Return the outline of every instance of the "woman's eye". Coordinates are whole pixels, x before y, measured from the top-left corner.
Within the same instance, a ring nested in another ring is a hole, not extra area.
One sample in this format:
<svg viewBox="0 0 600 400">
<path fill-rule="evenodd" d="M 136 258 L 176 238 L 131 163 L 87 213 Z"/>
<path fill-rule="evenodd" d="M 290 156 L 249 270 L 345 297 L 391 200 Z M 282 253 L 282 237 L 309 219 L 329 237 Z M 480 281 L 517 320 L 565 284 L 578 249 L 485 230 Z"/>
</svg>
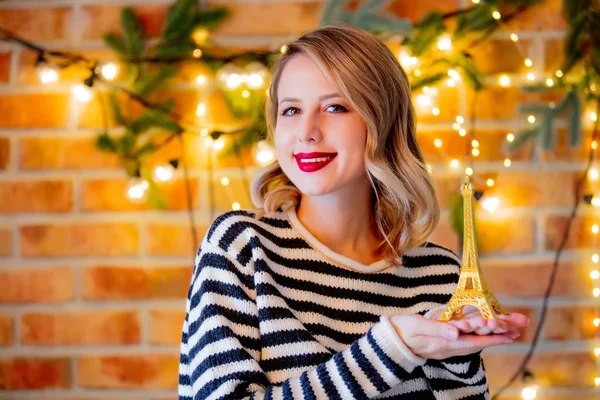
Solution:
<svg viewBox="0 0 600 400">
<path fill-rule="evenodd" d="M 288 112 L 288 111 L 293 110 L 297 111 L 298 109 L 294 107 L 290 107 L 290 108 L 285 109 L 282 114 L 283 115 L 294 115 L 289 113 Z"/>
<path fill-rule="evenodd" d="M 346 108 L 340 105 L 336 104 L 326 107 L 328 108 L 326 109 L 335 108 L 339 111 L 333 111 L 336 112 L 344 112 L 349 111 Z"/>
</svg>

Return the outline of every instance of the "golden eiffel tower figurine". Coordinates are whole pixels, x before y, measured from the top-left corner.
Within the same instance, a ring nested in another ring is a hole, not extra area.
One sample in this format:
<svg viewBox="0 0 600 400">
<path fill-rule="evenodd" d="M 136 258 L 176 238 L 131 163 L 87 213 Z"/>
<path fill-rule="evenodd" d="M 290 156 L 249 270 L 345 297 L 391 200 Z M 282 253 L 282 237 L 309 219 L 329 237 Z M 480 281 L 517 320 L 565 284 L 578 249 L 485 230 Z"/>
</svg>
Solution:
<svg viewBox="0 0 600 400">
<path fill-rule="evenodd" d="M 456 317 L 457 319 L 461 318 L 463 307 L 467 305 L 475 306 L 486 320 L 491 319 L 495 319 L 498 314 L 503 315 L 509 315 L 502 307 L 485 282 L 481 271 L 476 243 L 473 213 L 473 198 L 474 186 L 466 175 L 465 182 L 461 187 L 461 191 L 464 201 L 463 205 L 464 215 L 464 227 L 463 250 L 462 265 L 460 269 L 460 274 L 457 287 L 443 313 L 437 320 L 446 322 Z"/>
</svg>

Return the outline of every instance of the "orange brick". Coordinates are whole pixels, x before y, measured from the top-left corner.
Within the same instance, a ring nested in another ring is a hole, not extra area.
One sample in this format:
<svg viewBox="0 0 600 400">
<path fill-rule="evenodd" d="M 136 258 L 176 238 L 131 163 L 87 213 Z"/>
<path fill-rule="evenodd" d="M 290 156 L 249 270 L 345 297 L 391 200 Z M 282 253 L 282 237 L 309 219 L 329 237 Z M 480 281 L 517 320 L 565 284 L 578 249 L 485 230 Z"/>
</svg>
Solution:
<svg viewBox="0 0 600 400">
<path fill-rule="evenodd" d="M 20 227 L 21 255 L 25 257 L 72 257 L 93 256 L 114 256 L 137 255 L 139 238 L 136 224 L 130 223 L 117 223 L 113 224 L 101 223 L 82 223 L 78 224 L 46 225 L 29 225 Z"/>
<path fill-rule="evenodd" d="M 24 138 L 20 140 L 19 145 L 20 152 L 19 157 L 19 168 L 27 170 L 48 169 L 91 169 L 120 168 L 118 157 L 113 154 L 100 151 L 95 146 L 95 138 L 80 138 L 46 137 L 32 138 Z"/>
<path fill-rule="evenodd" d="M 239 178 L 235 178 L 229 177 L 229 183 L 226 187 L 222 185 L 220 178 L 216 179 L 213 186 L 214 196 L 214 206 L 216 210 L 231 210 L 234 202 L 239 203 L 242 209 L 250 208 L 254 208 L 250 196 L 250 181 L 252 176 L 247 172 L 247 179 L 245 182 Z M 209 207 L 211 207 L 210 196 L 208 196 Z"/>
<path fill-rule="evenodd" d="M 36 7 L 34 8 L 25 8 L 11 9 L 3 8 L 0 13 L 0 26 L 12 32 L 29 40 L 42 41 L 62 39 L 66 39 L 71 37 L 74 31 L 76 21 L 73 18 L 73 11 L 71 7 L 54 7 L 40 8 Z"/>
<path fill-rule="evenodd" d="M 221 23 L 213 32 L 220 35 L 238 35 L 242 36 L 261 35 L 290 35 L 299 34 L 307 30 L 315 28 L 318 24 L 322 9 L 322 3 L 317 1 L 297 3 L 270 3 L 268 8 L 256 3 L 236 3 L 213 0 L 208 2 L 208 9 L 219 7 L 226 7 L 231 15 Z M 263 21 L 272 21 L 268 25 Z"/>
<path fill-rule="evenodd" d="M 598 329 L 593 324 L 593 319 L 597 316 L 596 310 L 592 307 L 553 307 L 547 310 L 547 319 L 544 325 L 543 332 L 543 337 L 547 340 L 558 340 L 562 341 L 571 340 L 581 340 L 594 339 Z"/>
<path fill-rule="evenodd" d="M 439 222 L 437 226 L 430 239 L 431 242 L 444 246 L 452 250 L 456 253 L 459 249 L 459 241 L 458 236 L 455 231 L 453 231 L 448 218 L 441 217 Z"/>
<path fill-rule="evenodd" d="M 121 33 L 120 15 L 123 5 L 104 5 L 100 6 L 90 5 L 85 5 L 81 7 L 81 12 L 84 16 L 86 22 L 84 26 L 83 35 L 83 39 L 100 39 L 104 33 L 110 32 Z M 131 7 L 136 15 L 146 37 L 155 37 L 159 36 L 163 26 L 167 9 L 170 4 L 148 4 L 141 6 L 137 6 Z"/>
<path fill-rule="evenodd" d="M 62 302 L 74 299 L 75 295 L 74 273 L 71 267 L 47 267 L 49 268 L 5 269 L 0 271 L 0 303 L 55 303 Z"/>
<path fill-rule="evenodd" d="M 18 357 L 20 358 L 8 358 L 0 359 L 0 389 L 5 390 L 44 389 L 66 389 L 71 387 L 71 373 L 70 360 L 64 357 L 30 358 Z"/>
<path fill-rule="evenodd" d="M 444 163 L 449 164 L 451 159 L 455 158 L 463 162 L 467 160 L 466 155 L 470 148 L 469 136 L 461 137 L 457 132 L 453 131 L 442 131 L 422 132 L 418 133 L 417 138 L 420 147 L 425 159 L 429 163 Z M 502 161 L 507 157 L 514 161 L 522 161 L 531 159 L 533 146 L 531 142 L 524 144 L 519 150 L 512 153 L 508 152 L 504 147 L 507 142 L 506 137 L 509 132 L 508 130 L 475 130 L 473 139 L 478 140 L 480 153 L 478 157 L 473 157 L 474 162 L 487 161 Z M 442 149 L 436 148 L 434 143 L 435 139 L 440 139 L 442 142 Z M 468 124 L 465 124 L 465 129 L 468 129 Z M 435 176 L 435 168 L 433 170 Z"/>
<path fill-rule="evenodd" d="M 2 117 L 0 120 L 0 128 L 21 128 L 25 127 L 36 128 L 48 128 L 61 127 L 66 125 L 68 119 L 69 107 L 69 95 L 46 93 L 44 94 L 20 94 L 0 95 L 0 108 L 2 110 Z M 40 107 L 41 103 L 45 106 Z"/>
<path fill-rule="evenodd" d="M 552 268 L 552 262 L 528 262 L 520 261 L 516 264 L 508 263 L 492 263 L 484 261 L 482 266 L 486 280 L 494 292 L 499 296 L 528 298 L 535 297 L 540 298 L 544 296 Z M 586 261 L 580 263 L 561 261 L 556 276 L 551 295 L 555 297 L 579 297 L 588 286 L 591 294 L 591 287 L 589 275 L 589 266 Z"/>
<path fill-rule="evenodd" d="M 0 138 L 0 170 L 5 170 L 9 168 L 9 164 L 11 155 L 11 147 L 10 140 L 7 138 Z"/>
<path fill-rule="evenodd" d="M 133 299 L 178 298 L 185 298 L 191 282 L 192 262 L 189 266 L 181 267 L 149 268 L 139 268 L 112 266 L 100 266 L 85 269 L 83 273 L 83 297 L 88 300 L 110 300 Z"/>
<path fill-rule="evenodd" d="M 152 223 L 148 225 L 148 254 L 156 256 L 194 256 L 200 243 L 208 228 L 208 225 L 197 225 L 197 244 L 192 243 L 191 225 L 187 224 L 170 224 Z"/>
<path fill-rule="evenodd" d="M 565 52 L 563 39 L 551 39 L 544 41 L 544 59 L 545 61 L 544 70 L 552 74 L 553 74 L 561 67 L 563 62 L 564 62 Z"/>
<path fill-rule="evenodd" d="M 557 138 L 555 146 L 548 150 L 540 149 L 540 160 L 549 162 L 556 161 L 580 161 L 585 160 L 588 158 L 592 140 L 592 130 L 585 130 L 582 133 L 581 143 L 573 147 L 569 146 L 568 141 L 568 132 L 563 128 L 557 128 Z"/>
<path fill-rule="evenodd" d="M 12 255 L 13 244 L 12 233 L 11 229 L 7 228 L 0 227 L 0 257 L 3 257 Z"/>
<path fill-rule="evenodd" d="M 532 218 L 521 216 L 509 216 L 496 218 L 492 215 L 482 215 L 476 218 L 476 230 L 480 254 L 493 253 L 521 253 L 532 252 L 535 247 L 535 224 Z M 480 209 L 479 214 L 487 213 L 488 212 Z"/>
<path fill-rule="evenodd" d="M 134 311 L 89 311 L 73 313 L 25 313 L 21 318 L 21 343 L 31 345 L 97 345 L 120 344 L 134 344 L 140 342 L 140 323 L 138 314 Z M 85 325 L 79 322 L 85 320 Z"/>
<path fill-rule="evenodd" d="M 96 356 L 83 356 L 78 359 L 78 385 L 87 388 L 128 388 L 151 389 L 176 389 L 178 382 L 179 357 L 175 355 L 157 355 Z"/>
<path fill-rule="evenodd" d="M 150 315 L 150 325 L 149 340 L 151 344 L 177 345 L 181 342 L 182 334 L 182 328 L 186 313 L 181 311 L 159 310 L 151 310 Z"/>
<path fill-rule="evenodd" d="M 475 64 L 482 74 L 513 73 L 524 73 L 529 70 L 524 63 L 524 59 L 533 57 L 531 50 L 531 41 L 525 40 L 521 40 L 517 43 L 510 40 L 503 40 L 491 39 L 481 43 L 479 46 L 467 50 L 473 57 Z M 498 57 L 501 53 L 502 57 Z"/>
<path fill-rule="evenodd" d="M 447 209 L 450 205 L 451 198 L 456 195 L 459 195 L 460 191 L 460 184 L 459 179 L 455 178 L 433 178 L 433 182 L 437 198 L 441 209 Z"/>
<path fill-rule="evenodd" d="M 567 27 L 567 23 L 563 17 L 562 12 L 562 0 L 546 0 L 532 7 L 518 16 L 508 23 L 501 25 L 501 29 L 509 31 L 520 30 L 536 31 L 553 30 L 565 30 Z"/>
<path fill-rule="evenodd" d="M 499 119 L 520 119 L 526 122 L 527 114 L 522 114 L 518 112 L 518 105 L 533 102 L 539 102 L 548 103 L 553 101 L 557 103 L 563 97 L 564 93 L 559 89 L 544 94 L 528 93 L 522 91 L 519 87 L 513 86 L 507 88 L 498 86 L 488 86 L 479 92 L 475 109 L 476 115 L 478 119 L 488 120 Z M 474 97 L 474 92 L 470 88 L 467 92 L 467 103 L 470 110 Z"/>
<path fill-rule="evenodd" d="M 14 329 L 13 318 L 8 315 L 0 315 L 0 346 L 8 346 L 13 344 L 14 340 Z"/>
<path fill-rule="evenodd" d="M 151 205 L 147 202 L 137 204 L 129 200 L 126 195 L 127 180 L 116 179 L 112 180 L 91 180 L 83 182 L 81 196 L 81 206 L 83 211 L 110 211 L 133 210 L 145 210 L 152 209 Z M 186 182 L 182 179 L 170 182 L 159 183 L 158 186 L 165 201 L 166 206 L 166 210 L 184 210 L 188 209 L 187 200 Z M 192 199 L 191 203 L 193 208 L 198 208 L 198 203 L 197 197 L 198 189 L 198 180 L 190 177 L 190 187 Z"/>
<path fill-rule="evenodd" d="M 572 222 L 567 240 L 565 244 L 565 249 L 589 249 L 590 247 L 597 246 L 598 240 L 593 234 L 591 230 L 592 226 L 597 223 L 596 219 L 591 216 L 577 216 Z M 555 216 L 549 215 L 544 217 L 544 227 L 543 231 L 545 235 L 544 240 L 544 248 L 553 251 L 557 249 L 562 239 L 566 226 L 568 216 Z"/>
<path fill-rule="evenodd" d="M 73 187 L 72 182 L 63 180 L 45 180 L 41 181 L 0 182 L 0 196 L 3 200 L 0 209 L 0 213 L 41 212 L 67 212 L 72 210 L 73 206 Z"/>
<path fill-rule="evenodd" d="M 537 379 L 546 384 L 555 387 L 564 387 L 589 386 L 593 384 L 596 366 L 593 352 L 570 352 L 566 351 L 549 353 L 541 353 L 538 349 L 528 365 L 528 369 L 534 372 Z M 524 357 L 526 353 L 494 353 L 483 351 L 483 357 L 489 384 L 493 391 L 506 383 Z"/>
<path fill-rule="evenodd" d="M 0 52 L 0 82 L 6 83 L 9 82 L 10 78 L 11 61 L 12 53 L 8 52 Z"/>
<path fill-rule="evenodd" d="M 410 19 L 415 22 L 421 20 L 424 16 L 433 11 L 438 11 L 442 13 L 453 11 L 460 8 L 460 1 L 456 0 L 446 0 L 442 1 L 436 0 L 423 0 L 418 2 L 414 2 L 409 0 L 392 0 L 386 10 L 400 17 Z"/>
<path fill-rule="evenodd" d="M 485 189 L 484 197 L 497 197 L 501 200 L 502 207 L 532 207 L 555 206 L 571 206 L 574 201 L 574 192 L 576 181 L 579 175 L 571 172 L 536 172 L 526 173 L 513 172 L 508 171 L 497 174 L 494 187 Z"/>
</svg>

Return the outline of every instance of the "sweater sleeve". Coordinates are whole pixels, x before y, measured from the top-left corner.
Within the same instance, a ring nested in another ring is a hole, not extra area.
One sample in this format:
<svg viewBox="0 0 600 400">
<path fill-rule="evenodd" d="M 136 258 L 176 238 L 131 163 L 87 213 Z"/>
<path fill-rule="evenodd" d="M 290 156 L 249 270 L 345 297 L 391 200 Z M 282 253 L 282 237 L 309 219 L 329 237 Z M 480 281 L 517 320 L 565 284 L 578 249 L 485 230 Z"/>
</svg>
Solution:
<svg viewBox="0 0 600 400">
<path fill-rule="evenodd" d="M 365 334 L 352 343 L 347 349 L 332 355 L 330 359 L 276 385 L 270 383 L 260 364 L 261 349 L 258 312 L 252 274 L 231 255 L 218 245 L 205 238 L 197 255 L 191 284 L 186 303 L 186 315 L 183 327 L 180 358 L 178 395 L 180 400 L 221 399 L 317 399 L 321 398 L 342 399 L 350 398 L 363 399 L 374 398 L 405 381 L 415 368 L 424 364 L 426 360 L 412 353 L 397 334 L 387 315 L 382 315 Z"/>
</svg>

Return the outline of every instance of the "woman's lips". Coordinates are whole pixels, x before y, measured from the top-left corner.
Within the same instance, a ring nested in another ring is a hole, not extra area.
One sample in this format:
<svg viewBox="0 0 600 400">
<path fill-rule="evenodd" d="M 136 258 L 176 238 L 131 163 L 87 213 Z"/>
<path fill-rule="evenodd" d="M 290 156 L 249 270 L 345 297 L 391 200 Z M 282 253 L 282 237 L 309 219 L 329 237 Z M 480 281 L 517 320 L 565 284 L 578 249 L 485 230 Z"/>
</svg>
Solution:
<svg viewBox="0 0 600 400">
<path fill-rule="evenodd" d="M 323 168 L 327 165 L 334 160 L 337 154 L 332 154 L 325 156 L 321 155 L 316 157 L 311 155 L 310 157 L 295 155 L 295 158 L 297 162 L 299 169 L 304 172 L 314 172 L 319 170 Z M 306 162 L 306 160 L 313 159 L 325 159 L 326 160 L 320 161 L 312 161 Z"/>
</svg>

